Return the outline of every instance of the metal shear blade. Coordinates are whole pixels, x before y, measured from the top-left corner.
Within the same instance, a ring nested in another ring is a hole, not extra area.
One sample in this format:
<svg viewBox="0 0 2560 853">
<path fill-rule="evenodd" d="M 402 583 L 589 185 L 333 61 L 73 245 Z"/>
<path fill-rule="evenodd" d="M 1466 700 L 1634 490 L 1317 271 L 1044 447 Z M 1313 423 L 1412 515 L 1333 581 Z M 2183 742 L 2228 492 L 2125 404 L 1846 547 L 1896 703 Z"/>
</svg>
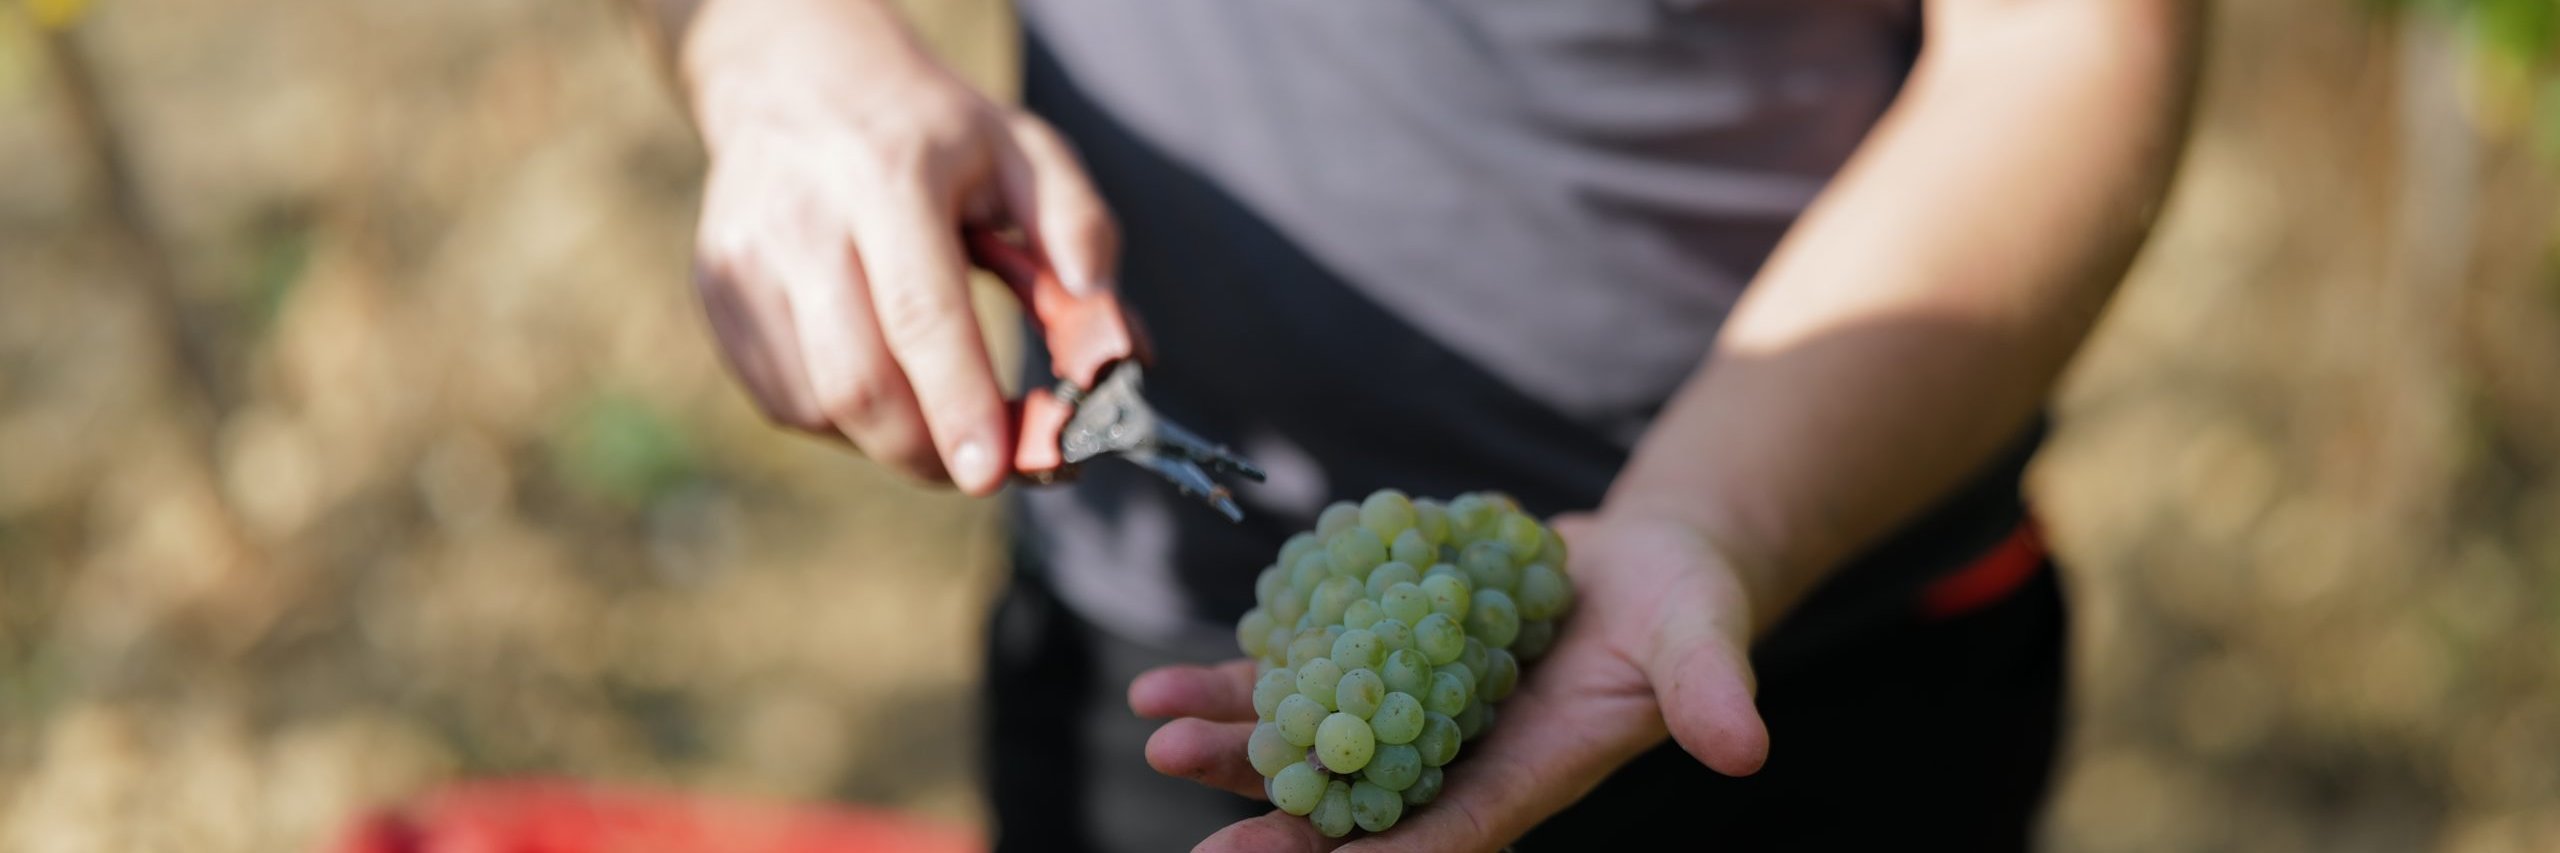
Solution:
<svg viewBox="0 0 2560 853">
<path fill-rule="evenodd" d="M 1184 493 L 1202 499 L 1232 521 L 1242 521 L 1242 514 L 1230 491 L 1210 477 L 1212 471 L 1234 474 L 1259 483 L 1266 477 L 1262 469 L 1225 447 L 1208 441 L 1157 414 L 1141 395 L 1142 370 L 1135 362 L 1116 365 L 1092 390 L 1076 395 L 1076 412 L 1061 437 L 1066 461 L 1077 464 L 1103 454 L 1115 454 L 1172 482 Z"/>
</svg>

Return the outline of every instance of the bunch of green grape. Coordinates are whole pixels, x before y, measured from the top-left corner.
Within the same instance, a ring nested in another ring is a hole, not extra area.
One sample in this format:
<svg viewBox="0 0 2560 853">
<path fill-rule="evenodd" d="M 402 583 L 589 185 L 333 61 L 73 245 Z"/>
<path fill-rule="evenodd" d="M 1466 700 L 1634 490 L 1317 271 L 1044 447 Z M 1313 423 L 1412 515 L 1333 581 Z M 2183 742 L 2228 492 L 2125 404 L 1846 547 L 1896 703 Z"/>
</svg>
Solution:
<svg viewBox="0 0 2560 853">
<path fill-rule="evenodd" d="M 1444 767 L 1495 721 L 1495 706 L 1519 684 L 1522 663 L 1544 654 L 1573 598 L 1561 539 L 1503 494 L 1466 493 L 1444 504 L 1387 488 L 1358 503 L 1338 502 L 1322 511 L 1315 531 L 1295 534 L 1257 580 L 1257 605 L 1238 621 L 1238 644 L 1261 664 L 1252 699 L 1259 719 L 1246 748 L 1274 806 L 1309 820 L 1328 837 L 1390 829 L 1408 808 L 1426 806 L 1442 790 Z"/>
</svg>

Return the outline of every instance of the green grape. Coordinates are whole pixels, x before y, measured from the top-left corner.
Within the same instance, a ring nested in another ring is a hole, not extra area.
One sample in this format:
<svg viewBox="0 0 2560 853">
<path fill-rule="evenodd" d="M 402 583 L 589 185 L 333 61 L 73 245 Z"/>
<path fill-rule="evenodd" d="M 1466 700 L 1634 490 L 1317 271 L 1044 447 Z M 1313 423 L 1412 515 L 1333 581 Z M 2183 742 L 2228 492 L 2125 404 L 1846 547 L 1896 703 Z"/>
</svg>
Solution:
<svg viewBox="0 0 2560 853">
<path fill-rule="evenodd" d="M 1543 542 L 1543 528 L 1531 517 L 1520 514 L 1509 514 L 1500 519 L 1496 533 L 1496 539 L 1506 545 L 1515 564 L 1525 564 L 1535 559 Z"/>
<path fill-rule="evenodd" d="M 1563 575 L 1544 563 L 1529 565 L 1522 573 L 1516 598 L 1519 618 L 1526 621 L 1540 621 L 1558 617 L 1571 602 L 1572 589 Z"/>
<path fill-rule="evenodd" d="M 1305 816 L 1314 811 L 1327 792 L 1331 779 L 1323 772 L 1301 760 L 1280 769 L 1271 779 L 1269 795 L 1274 806 L 1291 815 Z"/>
<path fill-rule="evenodd" d="M 1331 648 L 1330 657 L 1335 664 L 1348 668 L 1373 668 L 1383 663 L 1385 652 L 1374 633 L 1365 629 L 1348 629 L 1338 637 Z"/>
<path fill-rule="evenodd" d="M 1428 565 L 1437 554 L 1436 548 L 1426 540 L 1418 529 L 1408 528 L 1397 535 L 1390 543 L 1389 555 L 1392 560 L 1410 565 Z"/>
<path fill-rule="evenodd" d="M 1369 631 L 1378 638 L 1382 651 L 1382 655 L 1409 648 L 1412 641 L 1412 631 L 1402 620 L 1382 618 L 1370 626 Z"/>
<path fill-rule="evenodd" d="M 1327 543 L 1327 551 L 1336 574 L 1365 578 L 1368 571 L 1384 563 L 1387 558 L 1386 544 L 1376 533 L 1365 527 L 1353 527 L 1331 537 Z"/>
<path fill-rule="evenodd" d="M 1489 665 L 1479 687 L 1487 701 L 1498 702 L 1508 697 L 1516 688 L 1520 674 L 1517 658 L 1507 650 L 1495 649 L 1490 654 Z"/>
<path fill-rule="evenodd" d="M 1555 638 L 1556 626 L 1553 620 L 1540 620 L 1522 623 L 1518 636 L 1510 648 L 1523 661 L 1537 660 L 1549 650 Z"/>
<path fill-rule="evenodd" d="M 1486 671 L 1490 661 L 1490 648 L 1486 643 L 1470 635 L 1465 642 L 1457 663 L 1474 673 L 1480 675 Z M 1470 682 L 1470 689 L 1473 690 L 1473 682 Z"/>
<path fill-rule="evenodd" d="M 1470 579 L 1454 575 L 1443 575 L 1435 577 L 1426 577 L 1420 586 L 1430 602 L 1432 611 L 1447 616 L 1452 619 L 1462 619 L 1467 616 L 1475 587 Z"/>
<path fill-rule="evenodd" d="M 1329 771 L 1341 774 L 1354 773 L 1366 766 L 1373 756 L 1376 744 L 1373 731 L 1368 722 L 1348 713 L 1336 712 L 1326 717 L 1320 725 L 1315 743 L 1316 756 Z"/>
<path fill-rule="evenodd" d="M 1247 657 L 1264 657 L 1268 651 L 1271 631 L 1275 624 L 1272 616 L 1258 607 L 1247 612 L 1239 621 L 1236 629 L 1239 646 Z"/>
<path fill-rule="evenodd" d="M 1275 625 L 1292 626 L 1300 619 L 1306 615 L 1309 602 L 1309 596 L 1292 589 L 1286 589 L 1279 598 L 1268 605 L 1268 612 L 1274 620 Z"/>
<path fill-rule="evenodd" d="M 1494 647 L 1508 647 L 1516 640 L 1521 626 L 1520 614 L 1511 597 L 1499 589 L 1484 589 L 1476 592 L 1464 626 L 1471 635 Z"/>
<path fill-rule="evenodd" d="M 1313 699 L 1299 693 L 1293 693 L 1283 699 L 1275 710 L 1274 721 L 1282 735 L 1289 743 L 1302 749 L 1313 746 L 1321 723 L 1329 711 Z"/>
<path fill-rule="evenodd" d="M 1330 712 L 1336 709 L 1335 689 L 1343 675 L 1342 669 L 1332 659 L 1316 658 L 1296 668 L 1296 678 L 1298 693 L 1314 701 Z"/>
<path fill-rule="evenodd" d="M 1415 647 L 1435 666 L 1457 660 L 1464 650 L 1465 633 L 1459 622 L 1446 614 L 1434 612 L 1413 626 Z"/>
<path fill-rule="evenodd" d="M 1410 743 L 1421 731 L 1426 711 L 1419 700 L 1412 694 L 1404 692 L 1389 692 L 1370 718 L 1374 734 L 1381 743 L 1396 744 Z"/>
<path fill-rule="evenodd" d="M 1253 579 L 1255 602 L 1235 623 L 1237 646 L 1256 661 L 1252 700 L 1257 719 L 1245 748 L 1274 805 L 1307 819 L 1327 837 L 1388 830 L 1410 809 L 1435 801 L 1447 783 L 1443 766 L 1494 726 L 1499 705 L 1520 690 L 1526 664 L 1549 652 L 1574 597 L 1564 541 L 1505 492 L 1481 489 L 1442 503 L 1384 487 L 1355 502 L 1337 500 L 1320 510 L 1313 529 L 1292 534 Z"/>
<path fill-rule="evenodd" d="M 1377 602 L 1368 598 L 1362 598 L 1352 602 L 1346 609 L 1341 624 L 1348 629 L 1367 629 L 1385 617 Z"/>
<path fill-rule="evenodd" d="M 1484 538 L 1484 530 L 1495 518 L 1497 510 L 1482 493 L 1467 493 L 1453 499 L 1448 506 L 1448 518 L 1451 529 L 1450 541 L 1473 541 Z"/>
<path fill-rule="evenodd" d="M 1324 657 L 1329 653 L 1330 644 L 1319 631 L 1311 629 L 1298 632 L 1287 647 L 1284 664 L 1292 669 L 1300 667 L 1313 660 Z"/>
<path fill-rule="evenodd" d="M 1329 838 L 1340 838 L 1348 834 L 1355 825 L 1349 799 L 1349 785 L 1339 780 L 1329 783 L 1321 800 L 1309 816 L 1310 821 L 1319 832 Z"/>
<path fill-rule="evenodd" d="M 1431 611 L 1430 598 L 1421 587 L 1413 583 L 1398 583 L 1386 589 L 1379 597 L 1381 609 L 1386 617 L 1401 621 L 1409 625 L 1419 622 L 1422 617 Z"/>
<path fill-rule="evenodd" d="M 1313 532 L 1301 531 L 1289 537 L 1279 552 L 1277 562 L 1278 566 L 1294 568 L 1306 554 L 1321 552 L 1323 540 Z"/>
<path fill-rule="evenodd" d="M 1303 596 L 1310 594 L 1323 580 L 1332 575 L 1331 561 L 1328 555 L 1320 550 L 1306 554 L 1290 565 L 1290 589 L 1298 595 Z"/>
<path fill-rule="evenodd" d="M 1323 509 L 1319 514 L 1314 534 L 1319 541 L 1328 541 L 1339 533 L 1357 525 L 1359 517 L 1359 507 L 1348 501 L 1336 501 Z"/>
<path fill-rule="evenodd" d="M 1381 705 L 1387 693 L 1382 677 L 1372 669 L 1358 668 L 1345 673 L 1337 685 L 1334 693 L 1339 710 L 1365 720 L 1372 718 Z"/>
<path fill-rule="evenodd" d="M 1445 668 L 1434 673 L 1430 687 L 1423 699 L 1426 710 L 1433 714 L 1454 717 L 1465 709 L 1471 696 L 1461 679 L 1453 672 Z"/>
<path fill-rule="evenodd" d="M 1422 730 L 1411 743 L 1418 752 L 1425 766 L 1436 768 L 1444 765 L 1453 760 L 1458 753 L 1461 739 L 1459 729 L 1455 721 L 1446 715 L 1432 713 L 1426 715 L 1426 720 Z"/>
<path fill-rule="evenodd" d="M 1411 694 L 1418 697 L 1427 691 L 1433 669 L 1426 656 L 1418 650 L 1409 649 L 1395 652 L 1389 655 L 1386 663 L 1379 671 L 1389 690 Z"/>
<path fill-rule="evenodd" d="M 1478 696 L 1479 677 L 1475 670 L 1465 665 L 1463 660 L 1455 662 L 1448 665 L 1435 667 L 1435 677 L 1442 672 L 1451 675 L 1457 679 L 1465 695 L 1472 697 Z"/>
<path fill-rule="evenodd" d="M 1294 671 L 1288 668 L 1276 668 L 1262 674 L 1257 680 L 1252 695 L 1252 701 L 1260 720 L 1273 720 L 1282 701 L 1296 690 Z"/>
<path fill-rule="evenodd" d="M 1421 578 L 1420 571 L 1411 564 L 1399 561 L 1390 561 L 1379 566 L 1371 571 L 1366 582 L 1366 591 L 1371 598 L 1379 598 L 1388 589 L 1399 583 L 1418 583 Z"/>
<path fill-rule="evenodd" d="M 1420 771 L 1413 785 L 1401 792 L 1407 806 L 1419 806 L 1426 805 L 1436 799 L 1441 791 L 1445 777 L 1442 768 L 1437 766 L 1426 766 Z"/>
<path fill-rule="evenodd" d="M 1498 541 L 1484 541 L 1469 545 L 1461 555 L 1460 565 L 1466 571 L 1475 590 L 1500 589 L 1508 590 L 1518 582 L 1519 572 L 1513 564 L 1509 547 Z"/>
<path fill-rule="evenodd" d="M 1390 791 L 1402 791 L 1414 783 L 1422 770 L 1419 752 L 1408 744 L 1380 745 L 1371 762 L 1363 771 L 1362 777 Z"/>
<path fill-rule="evenodd" d="M 1483 702 L 1470 702 L 1452 719 L 1458 724 L 1461 740 L 1472 740 L 1480 734 L 1487 722 L 1486 707 Z"/>
<path fill-rule="evenodd" d="M 1400 793 L 1368 781 L 1359 781 L 1352 786 L 1348 800 L 1353 821 L 1359 828 L 1371 832 L 1381 832 L 1393 827 L 1402 815 L 1403 804 Z"/>
<path fill-rule="evenodd" d="M 1248 760 L 1257 772 L 1266 777 L 1274 776 L 1293 763 L 1304 764 L 1305 748 L 1288 743 L 1275 723 L 1265 722 L 1255 726 L 1248 740 Z"/>
<path fill-rule="evenodd" d="M 1440 502 L 1428 499 L 1419 499 L 1414 502 L 1416 514 L 1416 527 L 1423 535 L 1427 543 L 1436 546 L 1446 543 L 1449 539 L 1450 527 L 1446 506 Z"/>
<path fill-rule="evenodd" d="M 1403 532 L 1414 527 L 1416 518 L 1415 506 L 1403 492 L 1392 489 L 1381 489 L 1368 496 L 1360 506 L 1360 524 L 1376 533 L 1382 541 L 1393 541 Z"/>
<path fill-rule="evenodd" d="M 1312 621 L 1317 624 L 1336 624 L 1340 622 L 1350 604 L 1363 598 L 1363 590 L 1360 581 L 1347 577 L 1335 576 L 1327 579 L 1317 587 L 1311 599 L 1309 614 Z"/>
</svg>

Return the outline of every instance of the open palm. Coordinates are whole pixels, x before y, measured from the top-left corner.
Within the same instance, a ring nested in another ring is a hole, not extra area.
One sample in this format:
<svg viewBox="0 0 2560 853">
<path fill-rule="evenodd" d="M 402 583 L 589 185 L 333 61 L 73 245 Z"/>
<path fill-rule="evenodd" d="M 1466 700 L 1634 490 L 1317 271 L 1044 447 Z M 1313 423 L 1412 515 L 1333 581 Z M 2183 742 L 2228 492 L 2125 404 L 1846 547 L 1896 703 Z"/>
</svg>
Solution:
<svg viewBox="0 0 2560 853">
<path fill-rule="evenodd" d="M 1499 848 L 1582 797 L 1619 766 L 1670 736 L 1710 767 L 1732 776 L 1756 772 L 1767 753 L 1767 733 L 1756 711 L 1747 652 L 1752 626 L 1746 592 L 1731 568 L 1698 532 L 1673 520 L 1603 515 L 1560 518 L 1554 528 L 1567 541 L 1578 600 L 1549 654 L 1526 671 L 1518 691 L 1498 706 L 1498 720 L 1450 766 L 1444 794 L 1387 832 L 1347 843 L 1347 850 L 1474 851 Z M 1147 743 L 1147 758 L 1156 769 L 1260 799 L 1263 782 L 1247 761 L 1245 746 L 1256 717 L 1251 702 L 1254 662 L 1239 659 L 1216 667 L 1176 666 L 1148 671 L 1130 685 L 1130 706 L 1143 717 L 1170 719 Z M 1290 853 L 1333 850 L 1346 842 L 1321 836 L 1306 819 L 1276 811 L 1226 827 L 1196 848 L 1217 853 Z"/>
</svg>

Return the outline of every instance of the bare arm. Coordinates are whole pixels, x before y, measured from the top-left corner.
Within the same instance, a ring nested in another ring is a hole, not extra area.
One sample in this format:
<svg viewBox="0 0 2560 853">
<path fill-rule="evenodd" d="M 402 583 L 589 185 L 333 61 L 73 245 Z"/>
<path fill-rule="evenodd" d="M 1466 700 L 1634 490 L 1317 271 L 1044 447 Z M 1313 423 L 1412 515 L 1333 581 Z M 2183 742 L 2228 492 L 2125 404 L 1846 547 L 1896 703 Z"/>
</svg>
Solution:
<svg viewBox="0 0 2560 853">
<path fill-rule="evenodd" d="M 1726 326 L 1713 356 L 1660 417 L 1613 489 L 1606 511 L 1659 516 L 1695 525 L 1737 564 L 1765 628 L 1838 562 L 1937 499 L 2030 423 L 2111 295 L 2152 223 L 2183 140 L 2199 17 L 2192 2 L 2027 2 L 1948 0 L 1930 4 L 1927 51 L 1893 111 L 1768 263 Z"/>
</svg>

